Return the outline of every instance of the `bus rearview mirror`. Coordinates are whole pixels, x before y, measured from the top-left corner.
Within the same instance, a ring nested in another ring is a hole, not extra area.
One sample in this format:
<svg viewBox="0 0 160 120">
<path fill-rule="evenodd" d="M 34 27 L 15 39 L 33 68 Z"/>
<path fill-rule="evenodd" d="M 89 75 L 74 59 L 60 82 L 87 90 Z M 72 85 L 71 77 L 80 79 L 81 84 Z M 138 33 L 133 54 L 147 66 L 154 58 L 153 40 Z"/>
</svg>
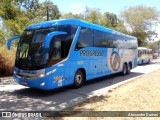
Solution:
<svg viewBox="0 0 160 120">
<path fill-rule="evenodd" d="M 50 32 L 50 33 L 46 35 L 44 42 L 44 48 L 49 48 L 50 47 L 50 43 L 53 37 L 57 35 L 60 35 L 65 34 L 63 35 L 67 34 L 67 32 L 57 31 L 53 31 L 55 32 Z"/>
<path fill-rule="evenodd" d="M 21 36 L 15 36 L 11 38 L 7 41 L 7 46 L 9 51 L 10 50 L 12 41 L 13 41 L 17 39 L 21 38 Z"/>
</svg>

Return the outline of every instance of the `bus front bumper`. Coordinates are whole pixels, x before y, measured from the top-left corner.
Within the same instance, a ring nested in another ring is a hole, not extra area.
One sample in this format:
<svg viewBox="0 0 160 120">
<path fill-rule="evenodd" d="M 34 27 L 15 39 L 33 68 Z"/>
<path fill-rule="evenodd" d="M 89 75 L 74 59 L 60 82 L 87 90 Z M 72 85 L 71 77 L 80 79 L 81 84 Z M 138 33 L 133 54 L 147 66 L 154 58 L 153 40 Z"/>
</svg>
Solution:
<svg viewBox="0 0 160 120">
<path fill-rule="evenodd" d="M 37 79 L 33 80 L 22 77 L 20 77 L 15 74 L 14 73 L 14 78 L 17 83 L 21 85 L 35 88 L 45 90 L 50 90 L 54 88 L 51 88 L 51 79 L 50 81 L 51 77 L 52 76 L 47 76 Z"/>
</svg>

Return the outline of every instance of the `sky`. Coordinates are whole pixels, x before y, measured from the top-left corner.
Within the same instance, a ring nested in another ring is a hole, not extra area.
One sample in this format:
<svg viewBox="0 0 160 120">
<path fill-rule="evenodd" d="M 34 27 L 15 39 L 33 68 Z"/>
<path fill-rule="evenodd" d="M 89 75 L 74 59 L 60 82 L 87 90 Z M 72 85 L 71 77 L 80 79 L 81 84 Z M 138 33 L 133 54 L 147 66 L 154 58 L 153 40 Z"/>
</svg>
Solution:
<svg viewBox="0 0 160 120">
<path fill-rule="evenodd" d="M 62 13 L 66 13 L 71 12 L 77 14 L 75 13 L 79 13 L 83 12 L 86 6 L 90 8 L 98 8 L 102 13 L 105 12 L 111 12 L 117 14 L 117 15 L 126 8 L 128 7 L 140 5 L 146 5 L 144 6 L 154 7 L 158 10 L 160 11 L 160 0 L 49 0 L 51 1 L 58 6 L 58 7 L 61 12 Z M 46 1 L 44 0 L 38 0 L 41 2 Z"/>
<path fill-rule="evenodd" d="M 83 13 L 85 9 L 85 7 L 94 8 L 99 9 L 101 13 L 108 12 L 114 13 L 119 16 L 121 12 L 122 11 L 129 7 L 135 7 L 133 6 L 143 5 L 149 7 L 153 7 L 158 11 L 160 12 L 160 0 L 49 0 L 51 1 L 58 6 L 59 9 L 62 14 L 68 13 L 69 12 L 73 12 L 71 13 L 76 14 Z M 152 29 L 155 30 L 158 34 L 158 38 L 154 38 L 152 39 L 159 40 L 160 38 L 160 24 L 156 26 Z M 45 0 L 38 0 L 41 2 L 47 1 Z"/>
<path fill-rule="evenodd" d="M 108 12 L 114 13 L 119 16 L 121 12 L 122 11 L 129 7 L 135 7 L 133 6 L 143 5 L 149 7 L 153 7 L 158 11 L 160 12 L 160 0 L 49 0 L 51 1 L 56 5 L 57 5 L 61 13 L 64 14 L 69 12 L 73 12 L 71 13 L 76 14 L 83 13 L 85 9 L 85 7 L 94 8 L 99 9 L 101 13 Z M 153 28 L 153 29 L 157 31 L 158 35 L 158 38 L 155 39 L 160 39 L 160 24 Z M 47 1 L 45 0 L 38 0 L 41 2 Z M 2 22 L 0 19 L 0 23 Z"/>
</svg>

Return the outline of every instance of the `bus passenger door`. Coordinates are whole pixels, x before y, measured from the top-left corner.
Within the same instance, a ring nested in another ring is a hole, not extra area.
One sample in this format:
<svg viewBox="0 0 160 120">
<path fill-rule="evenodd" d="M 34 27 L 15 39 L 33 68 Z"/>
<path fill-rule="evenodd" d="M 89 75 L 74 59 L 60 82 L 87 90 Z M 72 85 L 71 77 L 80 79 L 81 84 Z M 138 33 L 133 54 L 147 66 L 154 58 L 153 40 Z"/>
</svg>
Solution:
<svg viewBox="0 0 160 120">
<path fill-rule="evenodd" d="M 63 83 L 64 85 L 68 85 L 72 83 L 72 80 L 71 82 L 70 77 L 71 65 L 70 61 L 65 61 L 65 67 L 64 72 L 64 76 L 63 81 L 64 79 Z"/>
<path fill-rule="evenodd" d="M 58 63 L 55 67 L 56 71 L 54 75 L 53 73 L 53 80 L 54 78 L 53 82 L 55 86 L 56 84 L 56 87 L 60 87 L 68 85 L 70 83 L 69 78 L 69 72 L 68 72 L 70 69 L 70 63 L 67 61 L 62 62 Z"/>
</svg>

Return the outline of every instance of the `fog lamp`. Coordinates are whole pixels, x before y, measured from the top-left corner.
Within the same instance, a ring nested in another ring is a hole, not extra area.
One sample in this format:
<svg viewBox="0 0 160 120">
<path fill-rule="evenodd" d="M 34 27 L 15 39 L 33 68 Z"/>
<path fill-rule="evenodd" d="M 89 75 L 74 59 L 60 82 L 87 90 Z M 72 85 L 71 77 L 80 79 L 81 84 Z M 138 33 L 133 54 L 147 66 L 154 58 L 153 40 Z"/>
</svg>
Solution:
<svg viewBox="0 0 160 120">
<path fill-rule="evenodd" d="M 44 86 L 45 84 L 45 82 L 44 82 L 40 84 L 40 86 Z"/>
</svg>

